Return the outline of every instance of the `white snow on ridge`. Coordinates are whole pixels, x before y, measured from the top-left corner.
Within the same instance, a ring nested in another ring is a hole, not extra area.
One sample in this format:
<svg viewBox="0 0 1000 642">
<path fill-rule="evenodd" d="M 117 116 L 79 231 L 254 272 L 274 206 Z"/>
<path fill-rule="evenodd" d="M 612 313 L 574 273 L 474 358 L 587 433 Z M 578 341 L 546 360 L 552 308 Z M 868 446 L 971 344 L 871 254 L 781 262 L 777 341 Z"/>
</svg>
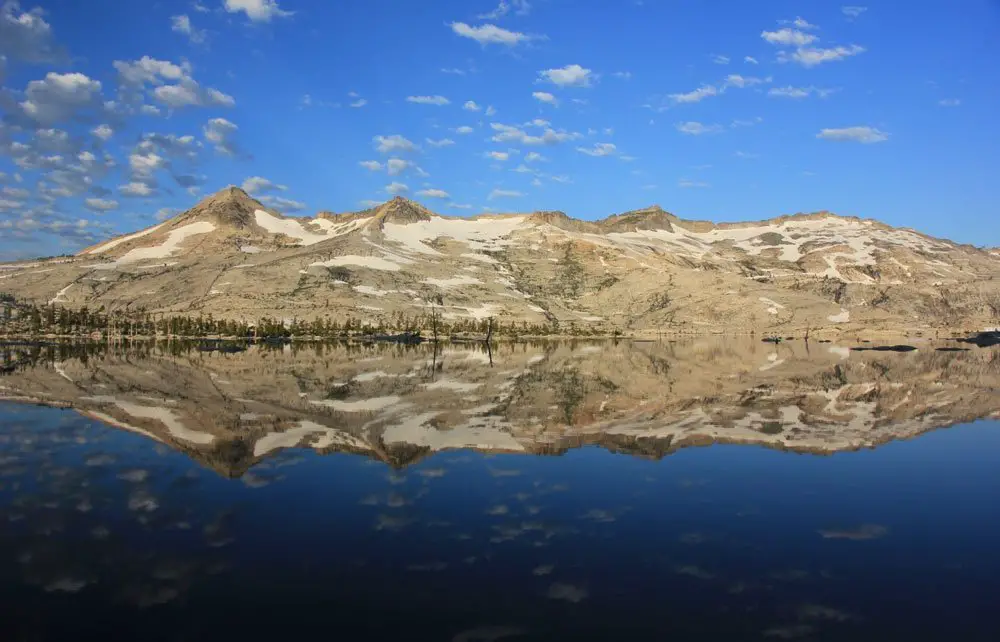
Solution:
<svg viewBox="0 0 1000 642">
<path fill-rule="evenodd" d="M 159 259 L 169 257 L 180 248 L 181 243 L 191 236 L 208 233 L 213 231 L 217 228 L 212 222 L 201 221 L 179 227 L 170 231 L 165 241 L 158 246 L 133 249 L 117 260 L 116 264 L 127 264 L 149 259 Z"/>
<path fill-rule="evenodd" d="M 52 304 L 64 302 L 64 297 L 67 292 L 75 283 L 71 283 L 57 292 L 55 297 L 48 302 Z"/>
<path fill-rule="evenodd" d="M 768 298 L 764 297 L 759 297 L 759 301 L 763 303 L 768 306 L 768 312 L 773 315 L 777 315 L 779 310 L 784 308 L 784 306 Z"/>
<path fill-rule="evenodd" d="M 167 223 L 162 223 L 142 231 L 116 239 L 111 240 L 104 244 L 88 251 L 87 254 L 97 254 L 102 253 L 129 241 L 145 236 L 154 232 Z"/>
<path fill-rule="evenodd" d="M 459 276 L 448 278 L 426 278 L 421 282 L 429 285 L 433 285 L 445 289 L 465 285 L 480 284 L 483 282 L 478 279 L 470 276 L 459 275 Z"/>
<path fill-rule="evenodd" d="M 828 321 L 835 323 L 845 323 L 850 321 L 850 311 L 842 308 L 840 313 L 836 315 L 832 315 L 828 316 Z"/>
<path fill-rule="evenodd" d="M 434 216 L 429 220 L 403 224 L 393 223 L 386 223 L 383 228 L 385 238 L 404 247 L 411 252 L 433 255 L 441 254 L 424 243 L 445 237 L 467 244 L 473 250 L 480 251 L 497 249 L 511 243 L 507 237 L 521 227 L 527 217 L 519 216 L 491 218 L 463 219 Z"/>
<path fill-rule="evenodd" d="M 302 245 L 310 246 L 354 230 L 369 219 L 358 219 L 344 223 L 336 224 L 326 219 L 318 218 L 310 220 L 304 223 L 298 220 L 277 217 L 263 210 L 255 210 L 255 223 L 271 234 L 282 234 L 296 240 Z M 308 226 L 319 228 L 321 232 L 309 231 Z"/>
</svg>

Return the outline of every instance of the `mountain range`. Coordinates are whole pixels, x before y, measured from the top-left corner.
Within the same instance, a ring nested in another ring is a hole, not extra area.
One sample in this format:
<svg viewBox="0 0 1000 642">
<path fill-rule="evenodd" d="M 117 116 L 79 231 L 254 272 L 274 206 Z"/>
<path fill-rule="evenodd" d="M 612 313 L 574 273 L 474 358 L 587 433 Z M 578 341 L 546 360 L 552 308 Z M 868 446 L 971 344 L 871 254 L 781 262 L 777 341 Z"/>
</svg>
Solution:
<svg viewBox="0 0 1000 642">
<path fill-rule="evenodd" d="M 77 255 L 0 265 L 0 290 L 34 303 L 98 307 L 254 321 L 263 317 L 309 320 L 321 315 L 371 321 L 418 316 L 433 308 L 450 320 L 496 318 L 504 322 L 549 323 L 641 335 L 668 332 L 682 333 L 909 332 L 971 331 L 997 325 L 1000 314 L 1000 252 L 962 245 L 873 221 L 822 212 L 784 216 L 756 222 L 719 224 L 681 219 L 657 206 L 587 221 L 572 219 L 560 211 L 445 217 L 401 196 L 364 211 L 292 219 L 268 208 L 241 189 L 230 186 L 158 225 L 86 248 Z"/>
</svg>

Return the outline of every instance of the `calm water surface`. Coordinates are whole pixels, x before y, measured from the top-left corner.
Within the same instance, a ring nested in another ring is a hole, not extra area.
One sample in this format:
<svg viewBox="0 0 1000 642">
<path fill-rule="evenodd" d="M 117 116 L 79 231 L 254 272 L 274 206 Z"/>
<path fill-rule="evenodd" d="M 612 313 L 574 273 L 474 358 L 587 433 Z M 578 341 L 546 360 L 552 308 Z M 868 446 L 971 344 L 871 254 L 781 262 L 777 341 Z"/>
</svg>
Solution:
<svg viewBox="0 0 1000 642">
<path fill-rule="evenodd" d="M 1000 359 L 996 351 L 940 352 L 930 343 L 909 354 L 850 352 L 851 343 L 779 346 L 706 341 L 681 344 L 499 346 L 491 355 L 476 349 L 392 348 L 256 349 L 233 355 L 175 346 L 107 350 L 7 348 L 0 391 L 9 401 L 0 404 L 0 640 L 119 639 L 168 640 L 280 639 L 390 640 L 998 640 L 1000 541 Z"/>
</svg>

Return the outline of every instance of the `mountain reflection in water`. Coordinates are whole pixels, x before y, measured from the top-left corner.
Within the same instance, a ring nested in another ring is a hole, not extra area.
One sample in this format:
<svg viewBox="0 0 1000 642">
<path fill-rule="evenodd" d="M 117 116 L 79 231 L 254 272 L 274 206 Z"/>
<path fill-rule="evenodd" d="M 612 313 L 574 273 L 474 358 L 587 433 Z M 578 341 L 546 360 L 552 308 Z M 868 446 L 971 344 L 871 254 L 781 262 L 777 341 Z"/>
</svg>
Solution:
<svg viewBox="0 0 1000 642">
<path fill-rule="evenodd" d="M 0 591 L 6 601 L 0 639 L 278 639 L 309 634 L 337 639 L 452 640 L 630 639 L 996 640 L 995 597 L 1000 591 L 1000 534 L 997 412 L 1000 408 L 1000 351 L 939 352 L 929 343 L 910 353 L 850 352 L 850 345 L 704 340 L 676 343 L 502 344 L 493 348 L 314 345 L 263 346 L 236 353 L 205 352 L 192 345 L 5 347 L 0 389 L 0 490 Z"/>
</svg>

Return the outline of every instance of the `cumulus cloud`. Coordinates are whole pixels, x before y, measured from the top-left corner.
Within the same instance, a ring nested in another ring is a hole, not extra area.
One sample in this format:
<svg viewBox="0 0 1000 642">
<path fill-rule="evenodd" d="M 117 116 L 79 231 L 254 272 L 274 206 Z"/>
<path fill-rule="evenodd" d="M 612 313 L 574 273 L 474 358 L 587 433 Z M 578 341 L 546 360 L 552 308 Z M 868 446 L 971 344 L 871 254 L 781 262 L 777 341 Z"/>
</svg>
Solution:
<svg viewBox="0 0 1000 642">
<path fill-rule="evenodd" d="M 867 11 L 867 7 L 861 6 L 842 6 L 841 9 L 842 13 L 850 19 L 855 19 L 859 17 Z"/>
<path fill-rule="evenodd" d="M 815 137 L 826 140 L 837 141 L 857 142 L 865 144 L 879 143 L 888 140 L 889 134 L 868 126 L 855 126 L 843 128 L 826 128 L 821 130 Z"/>
<path fill-rule="evenodd" d="M 397 182 L 393 182 L 385 187 L 385 191 L 393 195 L 397 195 L 405 193 L 409 191 L 409 187 L 407 185 Z"/>
<path fill-rule="evenodd" d="M 439 148 L 454 145 L 455 141 L 451 139 L 447 138 L 439 139 L 435 140 L 435 139 L 426 138 L 425 141 L 430 147 Z"/>
<path fill-rule="evenodd" d="M 550 127 L 545 127 L 541 135 L 528 134 L 525 130 L 520 127 L 498 123 L 491 123 L 491 128 L 496 132 L 491 140 L 495 142 L 509 142 L 527 145 L 554 145 L 578 139 L 582 137 L 580 133 L 561 130 L 555 130 Z"/>
<path fill-rule="evenodd" d="M 396 176 L 401 174 L 414 165 L 409 161 L 397 158 L 390 158 L 386 164 L 388 175 L 392 176 Z"/>
<path fill-rule="evenodd" d="M 13 60 L 18 60 L 30 63 L 52 63 L 62 61 L 65 57 L 64 51 L 55 45 L 51 26 L 44 18 L 44 12 L 40 7 L 29 10 L 22 10 L 19 2 L 15 0 L 6 0 L 0 6 L 0 56 L 8 56 Z"/>
<path fill-rule="evenodd" d="M 721 92 L 713 85 L 704 85 L 692 91 L 685 93 L 670 94 L 668 97 L 675 103 L 696 103 L 706 98 L 717 95 Z"/>
<path fill-rule="evenodd" d="M 235 139 L 238 126 L 230 121 L 223 118 L 213 118 L 208 121 L 203 129 L 204 136 L 210 142 L 214 144 L 217 152 L 227 156 L 236 156 L 241 154 L 238 144 Z"/>
<path fill-rule="evenodd" d="M 450 100 L 445 97 L 440 95 L 434 95 L 432 96 L 408 96 L 406 99 L 407 102 L 418 104 L 429 105 L 442 106 L 450 104 Z"/>
<path fill-rule="evenodd" d="M 810 44 L 818 40 L 817 36 L 799 30 L 785 27 L 776 31 L 765 31 L 761 32 L 761 37 L 771 44 L 802 47 Z"/>
<path fill-rule="evenodd" d="M 695 121 L 686 121 L 688 122 L 677 123 L 675 126 L 679 132 L 689 135 L 698 135 L 718 133 L 724 130 L 723 126 L 712 124 L 714 125 L 708 125 Z"/>
<path fill-rule="evenodd" d="M 463 109 L 476 112 L 482 109 L 480 105 L 470 99 L 469 101 L 464 102 Z"/>
<path fill-rule="evenodd" d="M 112 64 L 119 74 L 120 96 L 123 101 L 130 104 L 141 102 L 143 90 L 152 85 L 152 95 L 155 100 L 171 108 L 181 108 L 186 106 L 219 107 L 233 107 L 236 101 L 230 96 L 214 88 L 203 88 L 191 75 L 191 66 L 187 63 L 178 64 L 145 56 L 138 60 L 130 61 L 115 60 Z"/>
<path fill-rule="evenodd" d="M 537 100 L 544 103 L 550 104 L 554 106 L 558 106 L 558 101 L 556 97 L 552 94 L 547 92 L 538 91 L 531 94 Z"/>
<path fill-rule="evenodd" d="M 745 63 L 757 65 L 759 63 L 757 59 L 751 56 L 746 56 L 745 55 L 744 60 Z"/>
<path fill-rule="evenodd" d="M 199 44 L 204 43 L 207 35 L 207 31 L 194 28 L 189 17 L 184 14 L 171 16 L 171 31 L 185 35 L 193 44 Z"/>
<path fill-rule="evenodd" d="M 416 152 L 417 146 L 409 140 L 398 134 L 386 136 L 379 135 L 374 137 L 373 140 L 376 150 L 382 153 L 409 152 Z"/>
<path fill-rule="evenodd" d="M 456 35 L 474 40 L 483 46 L 494 44 L 512 47 L 536 39 L 540 39 L 540 36 L 532 36 L 524 33 L 511 31 L 489 23 L 474 27 L 462 22 L 454 22 L 449 25 Z"/>
<path fill-rule="evenodd" d="M 149 197 L 159 193 L 154 187 L 142 182 L 130 182 L 119 186 L 119 191 L 122 196 L 134 198 L 145 197 Z"/>
<path fill-rule="evenodd" d="M 578 147 L 577 151 L 584 154 L 595 157 L 601 157 L 614 155 L 617 150 L 616 145 L 609 143 L 599 143 L 590 148 Z"/>
<path fill-rule="evenodd" d="M 865 47 L 855 44 L 847 46 L 838 46 L 830 48 L 800 48 L 791 53 L 780 52 L 778 58 L 779 62 L 793 62 L 808 68 L 827 62 L 839 61 L 866 52 Z"/>
<path fill-rule="evenodd" d="M 99 213 L 107 212 L 117 209 L 119 205 L 118 201 L 108 199 L 94 198 L 88 198 L 84 200 L 84 206 L 89 210 Z"/>
<path fill-rule="evenodd" d="M 744 88 L 770 82 L 771 78 L 747 77 L 737 74 L 731 74 L 725 78 L 724 85 L 727 87 L 731 87 Z"/>
<path fill-rule="evenodd" d="M 363 161 L 359 162 L 360 166 L 370 171 L 380 171 L 385 168 L 383 164 L 376 160 L 370 160 L 368 161 Z"/>
<path fill-rule="evenodd" d="M 470 134 L 474 132 L 474 128 L 470 126 L 461 126 L 455 129 L 456 133 L 464 135 Z"/>
<path fill-rule="evenodd" d="M 368 101 L 363 98 L 359 98 L 348 104 L 352 108 L 361 108 L 367 105 Z"/>
<path fill-rule="evenodd" d="M 274 18 L 288 17 L 292 16 L 294 12 L 282 10 L 276 0 L 224 0 L 224 7 L 227 12 L 232 13 L 244 12 L 252 22 L 269 22 Z"/>
<path fill-rule="evenodd" d="M 943 99 L 938 102 L 939 106 L 948 107 L 956 107 L 961 105 L 961 99 Z"/>
<path fill-rule="evenodd" d="M 306 204 L 301 202 L 274 195 L 264 195 L 259 197 L 261 201 L 269 207 L 284 212 L 296 212 L 306 209 Z"/>
<path fill-rule="evenodd" d="M 814 86 L 799 87 L 791 86 L 776 87 L 769 90 L 768 95 L 774 97 L 783 97 L 797 99 L 805 98 L 813 95 L 824 98 L 835 92 L 834 89 L 819 88 Z"/>
<path fill-rule="evenodd" d="M 516 15 L 523 16 L 530 13 L 531 6 L 528 0 L 500 0 L 499 4 L 493 11 L 476 16 L 481 20 L 496 20 L 507 16 L 513 7 Z"/>
<path fill-rule="evenodd" d="M 488 196 L 488 200 L 493 200 L 499 198 L 515 198 L 524 196 L 523 193 L 515 190 L 493 189 Z"/>
<path fill-rule="evenodd" d="M 510 155 L 508 152 L 495 151 L 485 152 L 484 156 L 493 160 L 500 161 L 505 161 L 509 159 Z"/>
<path fill-rule="evenodd" d="M 114 131 L 109 125 L 105 124 L 101 124 L 91 130 L 91 133 L 98 138 L 104 141 L 106 141 L 112 137 L 114 133 Z"/>
<path fill-rule="evenodd" d="M 549 160 L 539 153 L 535 152 L 530 152 L 525 155 L 525 161 L 529 163 L 534 162 L 546 161 Z"/>
<path fill-rule="evenodd" d="M 29 82 L 25 91 L 25 99 L 18 105 L 23 116 L 38 124 L 49 125 L 61 121 L 84 118 L 88 115 L 103 113 L 104 106 L 101 97 L 101 83 L 81 73 L 63 73 L 49 72 L 44 79 Z"/>
<path fill-rule="evenodd" d="M 630 80 L 632 77 L 632 73 L 629 71 L 620 71 L 612 73 L 613 77 L 624 80 Z"/>
<path fill-rule="evenodd" d="M 287 186 L 275 183 L 268 179 L 258 176 L 253 176 L 244 180 L 241 186 L 243 190 L 250 194 L 262 194 L 277 191 L 287 191 Z"/>
<path fill-rule="evenodd" d="M 450 195 L 446 191 L 439 189 L 432 189 L 427 189 L 421 190 L 416 193 L 418 197 L 419 196 L 427 198 L 434 198 L 443 199 L 450 198 Z"/>
<path fill-rule="evenodd" d="M 538 72 L 539 77 L 539 81 L 547 82 L 562 87 L 589 87 L 594 77 L 591 70 L 583 67 L 577 64 L 572 64 L 564 67 L 545 70 Z"/>
<path fill-rule="evenodd" d="M 712 56 L 712 62 L 721 65 L 725 65 L 729 64 L 731 60 L 729 56 L 716 54 Z"/>
</svg>

